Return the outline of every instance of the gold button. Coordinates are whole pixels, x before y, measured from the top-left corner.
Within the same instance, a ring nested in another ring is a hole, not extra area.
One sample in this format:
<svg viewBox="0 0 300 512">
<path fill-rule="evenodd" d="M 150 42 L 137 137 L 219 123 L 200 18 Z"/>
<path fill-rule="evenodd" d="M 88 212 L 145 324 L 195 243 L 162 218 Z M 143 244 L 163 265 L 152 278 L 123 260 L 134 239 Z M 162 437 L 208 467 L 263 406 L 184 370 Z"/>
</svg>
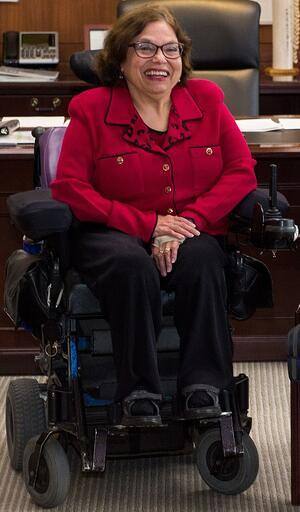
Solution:
<svg viewBox="0 0 300 512">
<path fill-rule="evenodd" d="M 169 186 L 167 186 L 167 188 L 166 186 L 164 190 L 166 194 L 170 193 L 172 190 L 173 189 Z"/>
<path fill-rule="evenodd" d="M 172 208 L 168 208 L 167 211 L 168 214 L 173 214 L 174 213 L 174 209 Z"/>
<path fill-rule="evenodd" d="M 211 147 L 207 147 L 206 150 L 206 155 L 211 156 L 213 153 L 213 149 Z"/>
<path fill-rule="evenodd" d="M 118 156 L 117 158 L 117 162 L 120 166 L 121 165 L 124 163 L 124 158 L 122 156 Z"/>
<path fill-rule="evenodd" d="M 169 170 L 170 168 L 169 164 L 165 163 L 162 168 L 164 172 L 170 171 Z"/>
</svg>

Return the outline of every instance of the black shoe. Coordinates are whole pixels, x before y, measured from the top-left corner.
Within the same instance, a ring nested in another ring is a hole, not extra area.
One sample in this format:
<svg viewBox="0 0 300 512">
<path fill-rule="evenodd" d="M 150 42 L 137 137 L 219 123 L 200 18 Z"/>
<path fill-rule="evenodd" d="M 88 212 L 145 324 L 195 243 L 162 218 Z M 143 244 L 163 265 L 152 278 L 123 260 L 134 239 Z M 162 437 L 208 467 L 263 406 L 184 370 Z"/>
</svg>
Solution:
<svg viewBox="0 0 300 512">
<path fill-rule="evenodd" d="M 221 408 L 219 402 L 219 389 L 213 386 L 198 384 L 187 386 L 181 390 L 181 394 L 183 406 L 183 416 L 189 419 L 197 419 L 215 417 L 221 416 Z"/>
<path fill-rule="evenodd" d="M 158 402 L 161 400 L 161 395 L 150 393 L 144 390 L 135 390 L 127 397 L 122 401 L 123 411 L 123 416 L 121 422 L 122 425 L 127 426 L 135 426 L 140 427 L 149 426 L 153 427 L 162 425 Z"/>
</svg>

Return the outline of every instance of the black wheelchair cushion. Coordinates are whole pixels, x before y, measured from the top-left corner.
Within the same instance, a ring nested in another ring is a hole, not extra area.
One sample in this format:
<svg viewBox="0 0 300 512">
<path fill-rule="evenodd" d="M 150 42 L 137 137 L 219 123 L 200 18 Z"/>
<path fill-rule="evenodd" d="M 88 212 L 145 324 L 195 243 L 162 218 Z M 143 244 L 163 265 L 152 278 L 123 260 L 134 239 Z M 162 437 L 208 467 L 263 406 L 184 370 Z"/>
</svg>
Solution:
<svg viewBox="0 0 300 512">
<path fill-rule="evenodd" d="M 52 199 L 50 190 L 46 189 L 37 189 L 18 193 L 11 195 L 7 200 L 7 204 L 10 217 L 14 225 L 25 235 L 33 240 L 41 240 L 53 234 L 66 232 L 70 228 L 72 220 L 72 214 L 68 206 L 64 203 Z"/>
<path fill-rule="evenodd" d="M 98 300 L 95 296 L 90 290 L 84 283 L 76 283 L 71 289 L 68 298 L 68 313 L 75 315 L 90 315 L 93 313 L 97 314 L 101 314 L 101 308 Z"/>
<path fill-rule="evenodd" d="M 67 313 L 70 315 L 98 315 L 98 320 L 94 322 L 90 321 L 88 333 L 92 335 L 94 339 L 94 352 L 98 354 L 112 354 L 112 348 L 111 337 L 108 324 L 105 319 L 98 300 L 86 284 L 81 281 L 78 273 L 73 269 L 68 272 L 66 281 Z M 158 342 L 158 352 L 164 352 L 177 351 L 179 347 L 179 337 L 172 318 L 174 306 L 174 293 L 169 294 L 165 291 L 161 291 L 162 305 L 162 327 Z M 82 326 L 84 321 L 81 320 Z"/>
</svg>

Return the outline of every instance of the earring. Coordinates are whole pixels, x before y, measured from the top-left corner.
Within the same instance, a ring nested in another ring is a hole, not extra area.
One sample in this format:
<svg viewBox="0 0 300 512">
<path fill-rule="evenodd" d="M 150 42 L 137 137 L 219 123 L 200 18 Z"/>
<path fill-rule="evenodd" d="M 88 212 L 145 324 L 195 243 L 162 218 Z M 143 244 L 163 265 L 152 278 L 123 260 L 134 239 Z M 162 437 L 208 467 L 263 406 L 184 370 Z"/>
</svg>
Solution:
<svg viewBox="0 0 300 512">
<path fill-rule="evenodd" d="M 119 79 L 122 79 L 120 80 L 124 79 L 124 76 L 123 71 L 121 68 L 119 75 Z"/>
</svg>

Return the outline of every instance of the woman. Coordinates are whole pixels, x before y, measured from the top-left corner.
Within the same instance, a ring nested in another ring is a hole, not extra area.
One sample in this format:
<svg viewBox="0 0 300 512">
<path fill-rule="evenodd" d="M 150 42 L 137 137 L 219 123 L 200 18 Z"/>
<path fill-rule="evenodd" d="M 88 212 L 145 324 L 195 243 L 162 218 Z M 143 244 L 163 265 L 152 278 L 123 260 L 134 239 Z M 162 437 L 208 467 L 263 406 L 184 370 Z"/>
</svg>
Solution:
<svg viewBox="0 0 300 512">
<path fill-rule="evenodd" d="M 159 425 L 161 421 L 159 410 L 161 387 L 157 363 L 156 343 L 160 328 L 160 287 L 175 292 L 175 321 L 181 344 L 178 389 L 183 415 L 190 419 L 220 414 L 219 390 L 232 384 L 232 342 L 228 326 L 226 286 L 224 272 L 226 257 L 220 242 L 227 231 L 228 214 L 256 185 L 252 158 L 242 135 L 223 102 L 223 93 L 214 83 L 204 80 L 188 80 L 190 69 L 190 42 L 168 9 L 159 6 L 145 5 L 132 10 L 118 19 L 108 36 L 98 62 L 99 75 L 104 86 L 87 91 L 73 98 L 69 108 L 71 121 L 65 135 L 58 167 L 57 179 L 52 183 L 52 197 L 67 203 L 81 224 L 76 236 L 74 254 L 76 267 L 98 298 L 110 324 L 118 384 L 115 400 L 123 404 L 123 423 L 127 425 Z"/>
</svg>

